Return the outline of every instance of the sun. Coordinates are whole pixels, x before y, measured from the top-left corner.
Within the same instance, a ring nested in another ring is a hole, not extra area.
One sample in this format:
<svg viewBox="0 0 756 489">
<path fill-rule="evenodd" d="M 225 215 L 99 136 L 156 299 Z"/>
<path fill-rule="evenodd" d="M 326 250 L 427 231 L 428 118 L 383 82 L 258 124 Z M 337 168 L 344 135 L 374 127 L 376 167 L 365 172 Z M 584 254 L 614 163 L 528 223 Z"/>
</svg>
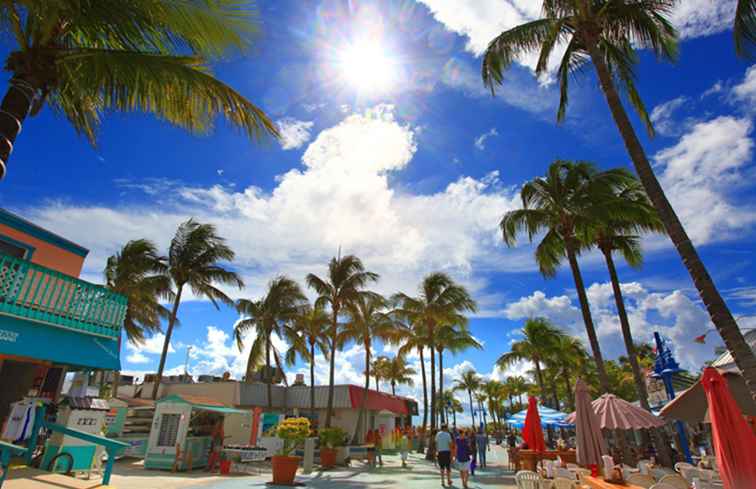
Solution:
<svg viewBox="0 0 756 489">
<path fill-rule="evenodd" d="M 389 91 L 397 81 L 397 63 L 380 42 L 373 40 L 358 40 L 343 47 L 338 53 L 338 68 L 343 81 L 359 92 L 366 93 L 379 93 Z"/>
</svg>

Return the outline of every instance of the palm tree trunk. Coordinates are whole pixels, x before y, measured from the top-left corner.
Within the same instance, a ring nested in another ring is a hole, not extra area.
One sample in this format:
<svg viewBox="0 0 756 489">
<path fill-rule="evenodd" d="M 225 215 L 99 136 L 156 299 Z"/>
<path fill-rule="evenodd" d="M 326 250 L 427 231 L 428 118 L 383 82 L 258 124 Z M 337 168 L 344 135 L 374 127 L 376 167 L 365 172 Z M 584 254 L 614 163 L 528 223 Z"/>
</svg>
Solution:
<svg viewBox="0 0 756 489">
<path fill-rule="evenodd" d="M 552 396 L 554 400 L 554 407 L 558 412 L 560 409 L 560 404 L 558 395 L 556 382 L 555 378 L 551 378 L 549 384 L 550 382 L 550 387 L 552 392 Z"/>
<path fill-rule="evenodd" d="M 437 428 L 436 418 L 436 397 L 435 374 L 435 349 L 432 344 L 429 347 L 431 365 L 430 366 L 430 415 L 431 433 Z M 426 460 L 433 460 L 435 456 L 435 438 L 430 437 L 428 449 L 426 452 Z M 432 339 L 432 326 L 430 329 L 431 334 L 430 336 Z"/>
<path fill-rule="evenodd" d="M 377 369 L 374 372 L 375 381 L 376 387 L 376 391 L 379 392 L 380 392 L 379 378 L 379 373 Z"/>
<path fill-rule="evenodd" d="M 570 243 L 570 239 L 566 239 L 565 246 L 573 276 L 580 304 L 585 327 L 597 369 L 599 380 L 602 390 L 606 393 L 610 392 L 610 383 L 605 368 L 603 358 L 593 322 L 582 276 L 577 261 L 574 244 Z"/>
<path fill-rule="evenodd" d="M 439 393 L 438 397 L 439 401 L 442 405 L 440 411 L 441 425 L 446 424 L 445 408 L 444 403 L 443 378 L 443 348 L 439 348 L 438 352 L 439 360 Z"/>
<path fill-rule="evenodd" d="M 315 408 L 315 393 L 314 389 L 315 385 L 315 343 L 314 338 L 310 338 L 310 353 L 311 357 L 310 362 L 310 413 L 314 418 Z"/>
<path fill-rule="evenodd" d="M 13 150 L 15 140 L 21 131 L 22 124 L 30 111 L 38 90 L 29 81 L 18 75 L 14 75 L 9 82 L 9 87 L 0 105 L 3 115 L 0 119 L 0 180 L 5 176 L 7 169 L 7 163 Z"/>
<path fill-rule="evenodd" d="M 118 397 L 118 393 L 120 380 L 120 371 L 114 371 L 114 376 L 112 394 L 112 398 L 116 399 Z M 121 347 L 122 343 L 122 332 L 120 332 L 118 339 L 118 351 L 120 356 Z"/>
<path fill-rule="evenodd" d="M 333 408 L 335 381 L 335 366 L 336 346 L 336 342 L 338 318 L 338 307 L 334 305 L 332 308 L 332 319 L 330 345 L 331 353 L 330 358 L 329 387 L 326 414 L 325 428 L 330 428 Z"/>
<path fill-rule="evenodd" d="M 566 391 L 568 399 L 569 407 L 570 409 L 574 410 L 575 406 L 575 402 L 573 389 L 572 389 L 569 371 L 566 369 L 564 369 L 564 375 L 561 377 L 563 378 Z"/>
<path fill-rule="evenodd" d="M 266 370 L 265 377 L 267 396 L 267 401 L 268 409 L 271 410 L 272 408 L 272 378 L 270 360 L 270 338 L 269 336 L 265 339 L 266 357 Z"/>
<path fill-rule="evenodd" d="M 428 401 L 426 373 L 424 359 L 424 347 L 418 347 L 421 369 L 421 373 L 423 389 L 423 401 L 424 405 L 423 416 L 423 421 L 422 425 L 424 436 L 422 437 L 418 447 L 418 452 L 422 453 L 424 449 L 424 443 L 427 436 Z"/>
<path fill-rule="evenodd" d="M 704 265 L 657 179 L 622 104 L 611 75 L 600 52 L 595 44 L 589 42 L 589 52 L 610 110 L 641 182 L 649 198 L 658 212 L 667 232 L 691 277 L 712 321 L 748 385 L 753 399 L 756 400 L 756 357 L 743 336 L 738 325 Z"/>
<path fill-rule="evenodd" d="M 471 414 L 472 424 L 473 429 L 475 426 L 475 414 L 473 401 L 472 396 L 472 390 L 468 389 L 469 401 Z"/>
<path fill-rule="evenodd" d="M 395 387 L 396 387 L 396 383 L 393 379 L 390 383 L 392 392 L 393 397 L 394 396 L 396 396 Z"/>
<path fill-rule="evenodd" d="M 643 379 L 641 370 L 638 363 L 637 354 L 633 340 L 628 318 L 626 311 L 619 281 L 612 255 L 612 250 L 602 247 L 601 250 L 604 255 L 609 273 L 622 332 L 626 350 L 636 386 L 640 404 L 643 408 L 650 412 L 651 410 L 648 401 L 648 396 L 645 383 Z"/>
<path fill-rule="evenodd" d="M 166 332 L 165 338 L 160 360 L 157 374 L 154 383 L 152 395 L 153 400 L 157 399 L 158 392 L 164 369 L 171 337 L 175 323 L 182 293 L 183 285 L 179 285 L 176 294 L 171 314 Z"/>
<path fill-rule="evenodd" d="M 540 361 L 537 359 L 533 359 L 535 367 L 536 375 L 536 380 L 538 385 L 539 391 L 541 397 L 545 397 L 545 393 L 546 393 L 543 380 L 542 371 L 540 365 Z M 522 403 L 521 399 L 520 400 Z"/>
<path fill-rule="evenodd" d="M 352 439 L 352 445 L 356 445 L 359 444 L 360 438 L 360 433 L 362 430 L 362 425 L 365 418 L 366 411 L 370 377 L 370 346 L 369 342 L 365 342 L 365 360 L 366 364 L 365 369 L 365 386 L 362 401 L 359 412 L 355 430 Z"/>
</svg>

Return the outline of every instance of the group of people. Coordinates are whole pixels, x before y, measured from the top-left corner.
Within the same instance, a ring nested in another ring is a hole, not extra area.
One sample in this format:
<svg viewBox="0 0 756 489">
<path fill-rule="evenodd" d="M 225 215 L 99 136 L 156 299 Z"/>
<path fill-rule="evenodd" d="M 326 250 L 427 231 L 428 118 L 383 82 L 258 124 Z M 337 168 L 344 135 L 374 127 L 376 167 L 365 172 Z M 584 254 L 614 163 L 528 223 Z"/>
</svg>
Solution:
<svg viewBox="0 0 756 489">
<path fill-rule="evenodd" d="M 465 430 L 450 432 L 447 425 L 442 425 L 441 430 L 435 434 L 436 455 L 441 477 L 442 486 L 452 486 L 451 474 L 452 470 L 452 461 L 459 472 L 463 488 L 467 489 L 470 475 L 474 475 L 476 467 L 486 468 L 486 455 L 488 448 L 488 435 L 481 429 L 477 433 L 473 430 Z"/>
</svg>

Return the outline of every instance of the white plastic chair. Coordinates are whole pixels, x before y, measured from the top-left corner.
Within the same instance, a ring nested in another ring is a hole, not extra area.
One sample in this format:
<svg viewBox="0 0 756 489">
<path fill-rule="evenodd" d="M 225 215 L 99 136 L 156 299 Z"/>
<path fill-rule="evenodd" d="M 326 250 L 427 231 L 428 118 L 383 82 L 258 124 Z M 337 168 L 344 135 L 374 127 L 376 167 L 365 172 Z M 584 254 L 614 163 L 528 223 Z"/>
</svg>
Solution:
<svg viewBox="0 0 756 489">
<path fill-rule="evenodd" d="M 685 462 L 678 462 L 674 464 L 674 468 L 677 472 L 682 474 L 682 469 L 687 469 L 696 468 L 695 466 L 689 463 Z"/>
<path fill-rule="evenodd" d="M 575 489 L 576 483 L 577 481 L 561 477 L 556 477 L 553 481 L 553 489 Z"/>
<path fill-rule="evenodd" d="M 666 484 L 674 487 L 678 489 L 689 489 L 690 485 L 681 475 L 677 474 L 668 474 L 661 478 L 659 481 L 660 484 Z"/>
<path fill-rule="evenodd" d="M 560 467 L 556 469 L 556 473 L 555 478 L 563 478 L 571 480 L 577 480 L 577 478 L 574 472 L 573 472 L 568 469 Z"/>
<path fill-rule="evenodd" d="M 659 482 L 650 487 L 650 489 L 678 489 L 674 486 L 667 484 Z"/>
<path fill-rule="evenodd" d="M 518 489 L 540 489 L 540 485 L 541 477 L 536 473 L 531 471 L 523 470 L 516 473 L 515 477 L 515 481 Z"/>
<path fill-rule="evenodd" d="M 649 474 L 650 472 L 650 468 L 649 468 L 651 463 L 650 460 L 640 460 L 638 463 L 639 472 L 642 474 Z"/>
<path fill-rule="evenodd" d="M 656 481 L 651 475 L 647 474 L 637 473 L 639 474 L 632 474 L 628 477 L 627 482 L 647 489 L 654 485 Z"/>
</svg>

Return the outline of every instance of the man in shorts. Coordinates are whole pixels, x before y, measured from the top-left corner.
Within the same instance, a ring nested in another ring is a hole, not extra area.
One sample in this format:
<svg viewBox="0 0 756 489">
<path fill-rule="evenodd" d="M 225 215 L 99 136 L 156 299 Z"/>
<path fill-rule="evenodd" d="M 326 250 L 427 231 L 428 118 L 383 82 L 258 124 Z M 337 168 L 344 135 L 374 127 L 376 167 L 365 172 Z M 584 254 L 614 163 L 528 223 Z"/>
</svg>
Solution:
<svg viewBox="0 0 756 489">
<path fill-rule="evenodd" d="M 445 487 L 447 483 L 450 487 L 452 485 L 451 476 L 451 464 L 453 441 L 446 424 L 444 424 L 435 436 L 435 441 L 437 453 L 437 461 L 439 466 L 441 477 L 442 486 Z"/>
</svg>

